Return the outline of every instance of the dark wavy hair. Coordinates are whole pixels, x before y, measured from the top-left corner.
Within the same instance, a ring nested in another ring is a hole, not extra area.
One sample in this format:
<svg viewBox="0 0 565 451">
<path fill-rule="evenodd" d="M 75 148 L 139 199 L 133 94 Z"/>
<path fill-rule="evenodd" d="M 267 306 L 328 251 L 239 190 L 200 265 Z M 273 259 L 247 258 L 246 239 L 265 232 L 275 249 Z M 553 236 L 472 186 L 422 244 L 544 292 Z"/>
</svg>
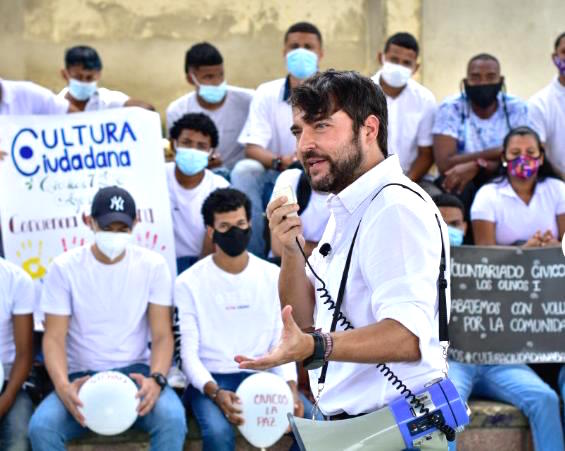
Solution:
<svg viewBox="0 0 565 451">
<path fill-rule="evenodd" d="M 505 155 L 511 138 L 515 136 L 533 136 L 542 155 L 544 155 L 544 162 L 539 168 L 537 174 L 537 181 L 542 181 L 549 177 L 560 179 L 560 178 L 547 158 L 543 145 L 539 136 L 535 130 L 528 126 L 518 126 L 520 127 L 513 128 L 504 138 L 502 146 L 502 158 L 505 159 Z M 499 183 L 508 179 L 507 171 L 505 166 L 500 165 L 498 170 L 492 178 L 491 181 L 495 183 Z"/>
<path fill-rule="evenodd" d="M 251 215 L 251 202 L 247 195 L 240 191 L 232 188 L 221 188 L 215 190 L 207 197 L 202 206 L 201 211 L 204 220 L 204 224 L 207 226 L 213 227 L 214 223 L 214 217 L 215 213 L 224 213 L 234 211 L 242 207 L 245 209 L 246 217 L 249 222 Z"/>
<path fill-rule="evenodd" d="M 170 131 L 170 138 L 176 140 L 184 129 L 193 130 L 201 133 L 205 136 L 209 136 L 211 140 L 211 147 L 216 148 L 219 143 L 219 134 L 216 125 L 210 117 L 203 113 L 187 113 L 174 123 Z"/>
</svg>

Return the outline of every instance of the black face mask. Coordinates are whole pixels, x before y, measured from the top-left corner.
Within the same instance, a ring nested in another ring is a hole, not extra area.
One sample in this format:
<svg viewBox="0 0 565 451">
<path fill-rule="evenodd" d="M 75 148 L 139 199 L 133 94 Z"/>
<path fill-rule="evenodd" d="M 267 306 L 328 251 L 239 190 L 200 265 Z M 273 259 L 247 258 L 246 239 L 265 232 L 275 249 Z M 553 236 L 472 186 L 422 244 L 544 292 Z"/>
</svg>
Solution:
<svg viewBox="0 0 565 451">
<path fill-rule="evenodd" d="M 225 253 L 231 257 L 235 257 L 243 253 L 246 249 L 249 243 L 251 236 L 251 227 L 244 229 L 234 226 L 222 233 L 214 229 L 213 236 L 213 242 L 217 244 L 221 249 Z"/>
<path fill-rule="evenodd" d="M 468 84 L 467 80 L 464 80 L 464 85 L 465 93 L 472 103 L 483 109 L 488 107 L 493 104 L 496 100 L 498 94 L 502 88 L 503 80 L 498 83 L 478 85 L 474 85 L 472 86 Z"/>
</svg>

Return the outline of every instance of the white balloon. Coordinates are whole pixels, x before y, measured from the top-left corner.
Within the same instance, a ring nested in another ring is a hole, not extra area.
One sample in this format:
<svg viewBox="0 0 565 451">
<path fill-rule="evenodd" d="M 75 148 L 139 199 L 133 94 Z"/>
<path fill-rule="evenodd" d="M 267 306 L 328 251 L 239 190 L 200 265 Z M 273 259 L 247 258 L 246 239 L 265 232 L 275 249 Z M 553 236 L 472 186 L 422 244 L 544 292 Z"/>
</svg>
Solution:
<svg viewBox="0 0 565 451">
<path fill-rule="evenodd" d="M 140 400 L 135 397 L 138 389 L 135 383 L 128 377 L 121 373 L 113 371 L 107 371 L 95 374 L 82 385 L 78 395 L 83 405 L 80 410 L 85 419 L 86 426 L 93 431 L 102 435 L 115 435 L 123 432 L 130 428 L 137 418 L 137 408 Z"/>
<path fill-rule="evenodd" d="M 241 383 L 236 392 L 242 404 L 242 414 L 245 422 L 239 429 L 244 437 L 254 446 L 260 448 L 266 448 L 276 443 L 290 425 L 287 416 L 294 411 L 294 401 L 292 393 L 287 383 L 281 378 L 271 373 L 262 372 L 250 376 Z"/>
<path fill-rule="evenodd" d="M 3 387 L 4 381 L 4 371 L 3 366 L 1 360 L 0 363 L 0 393 Z"/>
</svg>

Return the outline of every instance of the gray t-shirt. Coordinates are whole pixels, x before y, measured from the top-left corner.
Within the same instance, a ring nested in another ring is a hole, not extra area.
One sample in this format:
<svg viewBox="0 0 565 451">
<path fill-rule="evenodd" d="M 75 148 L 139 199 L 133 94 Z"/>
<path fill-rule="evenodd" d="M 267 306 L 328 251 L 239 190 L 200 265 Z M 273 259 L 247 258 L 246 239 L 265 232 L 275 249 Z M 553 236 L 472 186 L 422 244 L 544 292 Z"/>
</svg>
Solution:
<svg viewBox="0 0 565 451">
<path fill-rule="evenodd" d="M 242 145 L 238 143 L 237 139 L 246 121 L 249 111 L 249 107 L 254 91 L 249 89 L 241 88 L 232 86 L 228 86 L 227 97 L 223 105 L 217 110 L 208 110 L 203 108 L 197 101 L 196 92 L 186 94 L 175 100 L 169 105 L 166 111 L 167 127 L 169 131 L 175 122 L 187 113 L 203 113 L 207 115 L 214 121 L 219 133 L 219 143 L 217 150 L 223 161 L 224 165 L 230 169 L 244 156 L 244 149 Z"/>
</svg>

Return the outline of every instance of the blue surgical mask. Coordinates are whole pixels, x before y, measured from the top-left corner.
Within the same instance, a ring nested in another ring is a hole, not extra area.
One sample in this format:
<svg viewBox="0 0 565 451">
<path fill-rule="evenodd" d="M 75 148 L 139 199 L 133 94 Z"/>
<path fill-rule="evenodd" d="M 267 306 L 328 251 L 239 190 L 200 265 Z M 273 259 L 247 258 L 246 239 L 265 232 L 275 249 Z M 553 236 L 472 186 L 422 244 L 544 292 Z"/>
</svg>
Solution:
<svg viewBox="0 0 565 451">
<path fill-rule="evenodd" d="M 464 237 L 464 233 L 461 229 L 451 226 L 447 226 L 450 244 L 452 246 L 458 246 L 462 245 Z"/>
<path fill-rule="evenodd" d="M 296 78 L 301 79 L 305 79 L 315 74 L 318 68 L 318 58 L 317 54 L 309 50 L 302 48 L 293 50 L 286 54 L 287 69 L 290 74 Z"/>
<path fill-rule="evenodd" d="M 212 104 L 216 104 L 221 102 L 224 98 L 227 92 L 227 85 L 226 80 L 219 85 L 208 85 L 200 84 L 194 74 L 192 74 L 192 79 L 198 88 L 198 95 L 206 102 Z"/>
<path fill-rule="evenodd" d="M 89 82 L 82 82 L 76 79 L 70 78 L 69 83 L 68 89 L 71 96 L 75 99 L 81 101 L 86 101 L 96 92 L 97 88 L 97 81 Z"/>
<path fill-rule="evenodd" d="M 177 166 L 182 173 L 189 176 L 195 175 L 205 169 L 208 164 L 208 152 L 192 148 L 176 147 L 176 152 L 175 161 Z"/>
</svg>

